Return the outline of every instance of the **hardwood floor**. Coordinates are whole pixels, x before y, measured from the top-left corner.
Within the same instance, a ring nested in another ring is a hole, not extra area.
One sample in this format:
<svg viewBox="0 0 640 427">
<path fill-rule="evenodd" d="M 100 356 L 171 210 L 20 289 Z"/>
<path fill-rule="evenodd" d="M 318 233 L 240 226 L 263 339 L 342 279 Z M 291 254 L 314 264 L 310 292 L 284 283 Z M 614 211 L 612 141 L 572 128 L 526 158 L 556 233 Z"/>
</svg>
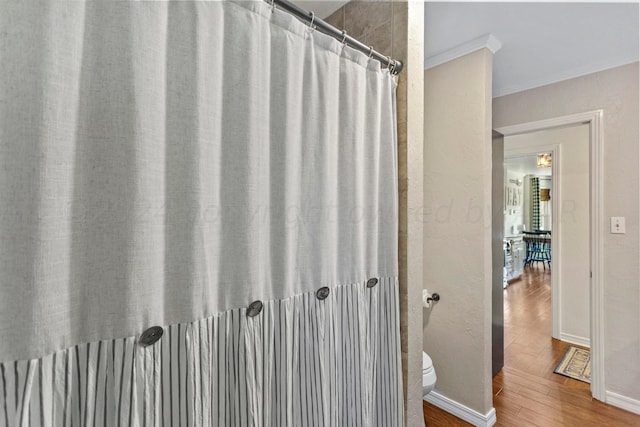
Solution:
<svg viewBox="0 0 640 427">
<path fill-rule="evenodd" d="M 543 270 L 542 266 L 527 266 L 521 278 L 511 282 L 505 292 L 505 366 L 493 380 L 494 404 L 497 414 L 497 426 L 521 427 L 532 426 L 544 427 L 575 426 L 640 426 L 640 416 L 592 399 L 588 384 L 552 372 L 564 354 L 568 344 L 550 337 L 551 325 L 551 275 L 549 269 Z M 449 426 L 472 426 L 467 423 L 424 401 L 424 424 L 430 427 Z"/>
</svg>

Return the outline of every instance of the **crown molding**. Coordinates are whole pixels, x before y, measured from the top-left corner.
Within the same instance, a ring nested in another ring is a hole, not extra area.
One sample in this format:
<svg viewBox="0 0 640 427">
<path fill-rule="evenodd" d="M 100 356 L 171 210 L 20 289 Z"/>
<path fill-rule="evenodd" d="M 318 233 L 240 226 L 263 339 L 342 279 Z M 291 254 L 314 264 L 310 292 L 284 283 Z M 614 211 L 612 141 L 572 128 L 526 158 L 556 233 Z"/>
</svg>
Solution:
<svg viewBox="0 0 640 427">
<path fill-rule="evenodd" d="M 481 49 L 486 48 L 494 54 L 502 47 L 502 43 L 495 37 L 491 34 L 486 34 L 482 36 L 459 45 L 441 53 L 427 58 L 425 60 L 425 69 L 429 69 L 458 58 Z"/>
</svg>

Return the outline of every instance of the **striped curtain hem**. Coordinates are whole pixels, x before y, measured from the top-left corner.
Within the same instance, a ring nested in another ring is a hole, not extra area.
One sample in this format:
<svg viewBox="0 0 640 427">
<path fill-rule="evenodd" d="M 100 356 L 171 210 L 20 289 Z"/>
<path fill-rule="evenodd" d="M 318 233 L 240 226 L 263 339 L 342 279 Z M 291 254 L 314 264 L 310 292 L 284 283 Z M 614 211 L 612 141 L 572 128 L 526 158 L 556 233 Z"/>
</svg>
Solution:
<svg viewBox="0 0 640 427">
<path fill-rule="evenodd" d="M 325 300 L 318 300 L 313 292 L 285 299 L 265 302 L 262 312 L 254 317 L 247 317 L 245 309 L 235 309 L 194 322 L 166 326 L 161 340 L 145 348 L 133 337 L 81 344 L 39 359 L 0 363 L 0 426 L 387 426 L 402 426 L 402 405 L 398 280 L 394 277 L 380 279 L 376 286 L 368 288 L 364 282 L 334 288 Z"/>
</svg>

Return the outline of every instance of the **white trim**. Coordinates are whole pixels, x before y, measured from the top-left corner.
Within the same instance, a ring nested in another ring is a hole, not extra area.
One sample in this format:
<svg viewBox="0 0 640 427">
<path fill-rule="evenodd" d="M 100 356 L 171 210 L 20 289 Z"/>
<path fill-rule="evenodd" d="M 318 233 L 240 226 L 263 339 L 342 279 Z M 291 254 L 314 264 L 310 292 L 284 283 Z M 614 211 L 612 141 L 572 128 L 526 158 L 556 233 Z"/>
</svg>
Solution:
<svg viewBox="0 0 640 427">
<path fill-rule="evenodd" d="M 502 47 L 502 43 L 495 37 L 491 34 L 486 34 L 477 38 L 452 48 L 439 54 L 426 58 L 424 64 L 424 70 L 429 69 L 474 52 L 483 48 L 487 48 L 494 54 Z"/>
<path fill-rule="evenodd" d="M 574 114 L 536 121 L 512 125 L 496 128 L 496 130 L 505 136 L 509 136 L 532 132 L 570 125 L 585 123 L 589 123 L 594 120 L 596 116 L 602 114 L 602 110 Z"/>
<path fill-rule="evenodd" d="M 603 158 L 604 135 L 603 128 L 603 110 L 596 110 L 587 112 L 497 128 L 496 130 L 506 136 L 575 124 L 588 123 L 590 127 L 590 234 L 591 240 L 590 260 L 592 276 L 590 290 L 590 333 L 591 345 L 590 350 L 592 371 L 591 376 L 591 391 L 594 398 L 602 401 L 606 399 L 605 391 L 604 346 L 604 295 L 603 272 L 603 240 L 604 231 L 603 222 L 604 218 L 603 191 L 604 179 Z"/>
<path fill-rule="evenodd" d="M 504 155 L 505 159 L 527 155 L 534 155 L 543 152 L 550 152 L 554 161 L 552 163 L 552 190 L 555 200 L 561 200 L 561 174 L 560 170 L 561 158 L 561 147 L 557 144 L 552 145 L 539 145 L 534 147 L 512 148 L 505 146 Z M 560 311 L 561 303 L 561 284 L 559 278 L 559 268 L 551 268 L 552 282 L 551 290 L 552 316 L 552 329 L 551 334 L 553 338 L 561 339 L 561 330 L 562 332 Z M 551 266 L 561 265 L 561 241 L 560 203 L 552 203 L 552 228 L 554 236 L 551 243 Z"/>
<path fill-rule="evenodd" d="M 610 391 L 606 391 L 606 403 L 628 411 L 636 414 L 640 414 L 640 400 L 633 399 Z"/>
<path fill-rule="evenodd" d="M 581 337 L 574 335 L 560 332 L 560 337 L 559 339 L 565 342 L 585 347 L 590 348 L 590 340 L 589 338 Z"/>
<path fill-rule="evenodd" d="M 591 179 L 590 221 L 591 225 L 591 269 L 592 273 L 591 286 L 591 328 L 590 332 L 591 344 L 591 389 L 593 397 L 601 401 L 605 401 L 605 376 L 604 343 L 605 339 L 604 324 L 604 302 L 603 255 L 604 229 L 603 224 L 604 218 L 604 168 L 603 164 L 604 152 L 603 110 L 592 111 L 592 117 L 590 121 L 591 129 L 590 175 Z"/>
<path fill-rule="evenodd" d="M 447 397 L 437 390 L 434 390 L 422 399 L 445 411 L 477 427 L 492 427 L 496 422 L 496 413 L 495 408 L 492 407 L 486 414 L 483 414 Z"/>
</svg>

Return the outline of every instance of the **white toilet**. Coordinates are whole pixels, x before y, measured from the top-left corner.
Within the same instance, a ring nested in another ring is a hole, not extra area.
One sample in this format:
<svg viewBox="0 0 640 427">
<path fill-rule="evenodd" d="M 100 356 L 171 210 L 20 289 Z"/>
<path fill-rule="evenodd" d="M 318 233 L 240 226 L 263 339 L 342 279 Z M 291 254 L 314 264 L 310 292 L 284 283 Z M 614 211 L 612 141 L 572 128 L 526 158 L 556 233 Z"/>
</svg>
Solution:
<svg viewBox="0 0 640 427">
<path fill-rule="evenodd" d="M 436 375 L 431 358 L 423 351 L 423 397 L 429 394 L 433 389 L 435 385 L 437 379 Z"/>
</svg>

